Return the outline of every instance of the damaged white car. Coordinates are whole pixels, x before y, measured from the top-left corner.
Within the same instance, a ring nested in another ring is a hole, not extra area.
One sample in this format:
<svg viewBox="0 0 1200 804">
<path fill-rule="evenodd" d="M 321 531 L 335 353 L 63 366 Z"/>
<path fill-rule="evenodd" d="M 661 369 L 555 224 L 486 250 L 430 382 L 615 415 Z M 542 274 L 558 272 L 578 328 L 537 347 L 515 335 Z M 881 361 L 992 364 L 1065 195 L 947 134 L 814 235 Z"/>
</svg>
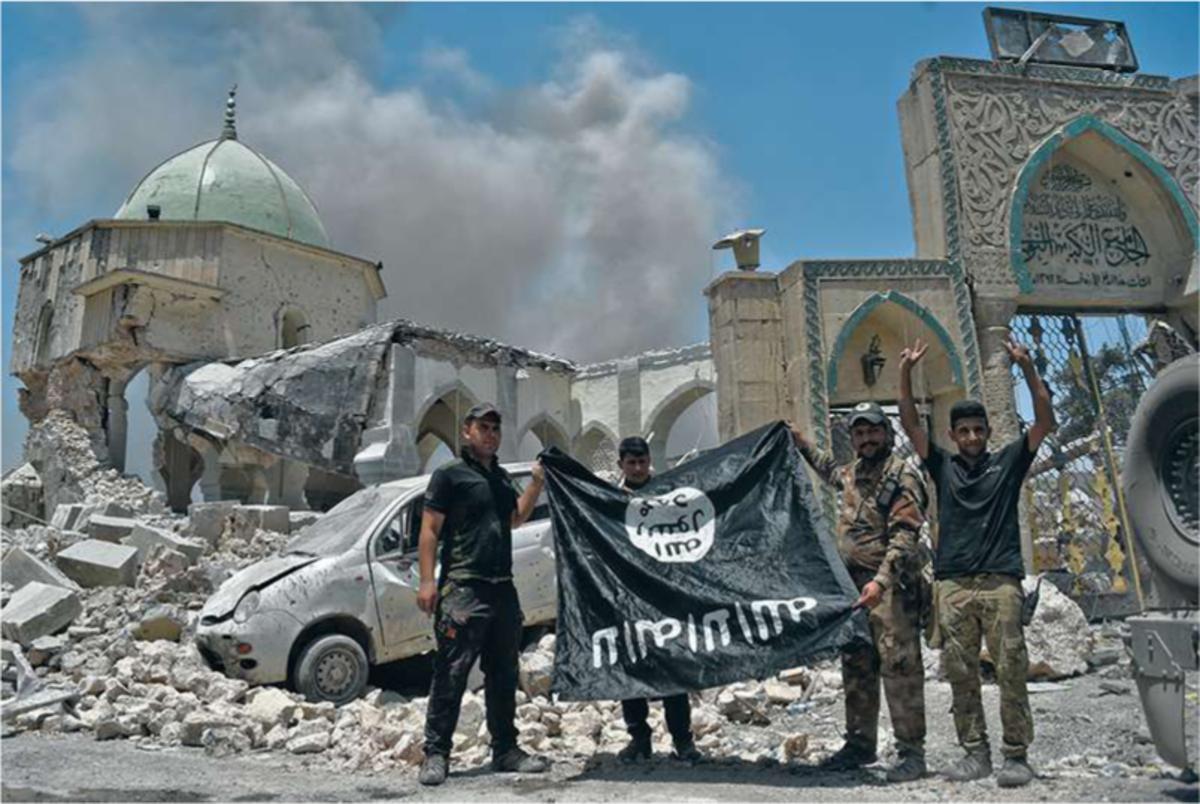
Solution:
<svg viewBox="0 0 1200 804">
<path fill-rule="evenodd" d="M 254 684 L 287 683 L 311 699 L 344 703 L 362 694 L 371 666 L 419 655 L 435 648 L 431 619 L 417 608 L 418 571 L 417 546 L 424 492 L 430 476 L 426 475 L 366 488 L 352 495 L 294 537 L 283 552 L 243 569 L 224 583 L 203 607 L 195 640 L 200 651 L 212 668 Z M 528 522 L 513 531 L 513 572 L 527 627 L 548 624 L 556 617 L 556 587 L 553 545 L 548 509 L 543 495 Z M 519 487 L 530 483 L 531 463 L 506 466 Z"/>
</svg>

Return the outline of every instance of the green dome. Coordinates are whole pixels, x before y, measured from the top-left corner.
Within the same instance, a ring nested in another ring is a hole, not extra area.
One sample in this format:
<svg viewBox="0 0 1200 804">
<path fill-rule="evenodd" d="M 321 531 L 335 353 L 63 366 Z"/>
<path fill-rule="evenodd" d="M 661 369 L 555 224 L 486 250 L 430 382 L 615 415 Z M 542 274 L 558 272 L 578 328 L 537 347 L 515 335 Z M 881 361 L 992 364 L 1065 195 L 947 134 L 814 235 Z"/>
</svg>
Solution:
<svg viewBox="0 0 1200 804">
<path fill-rule="evenodd" d="M 220 138 L 198 145 L 167 160 L 155 168 L 136 185 L 115 215 L 117 219 L 144 220 L 148 218 L 147 205 L 158 205 L 161 220 L 226 221 L 328 249 L 330 243 L 315 206 L 298 184 L 280 168 L 258 152 L 238 141 L 232 118 L 233 103 L 231 94 L 224 132 Z"/>
</svg>

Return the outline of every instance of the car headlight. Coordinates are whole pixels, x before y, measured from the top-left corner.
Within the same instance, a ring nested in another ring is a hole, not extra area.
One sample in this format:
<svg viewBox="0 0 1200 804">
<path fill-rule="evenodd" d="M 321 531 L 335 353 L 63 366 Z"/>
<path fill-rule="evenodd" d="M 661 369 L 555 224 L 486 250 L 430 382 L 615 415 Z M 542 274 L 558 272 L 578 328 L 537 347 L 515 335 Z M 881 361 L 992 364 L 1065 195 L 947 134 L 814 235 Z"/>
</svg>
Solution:
<svg viewBox="0 0 1200 804">
<path fill-rule="evenodd" d="M 260 603 L 260 594 L 256 591 L 251 591 L 243 597 L 236 607 L 233 617 L 234 621 L 239 624 L 245 623 L 258 608 Z"/>
</svg>

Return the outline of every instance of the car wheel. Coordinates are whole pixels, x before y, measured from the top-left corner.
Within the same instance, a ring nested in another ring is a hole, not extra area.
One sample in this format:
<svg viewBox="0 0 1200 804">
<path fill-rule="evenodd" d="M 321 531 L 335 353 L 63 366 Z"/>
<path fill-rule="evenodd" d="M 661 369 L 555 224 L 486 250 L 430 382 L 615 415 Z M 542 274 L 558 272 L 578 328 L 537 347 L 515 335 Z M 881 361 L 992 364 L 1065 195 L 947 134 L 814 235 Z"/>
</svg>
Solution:
<svg viewBox="0 0 1200 804">
<path fill-rule="evenodd" d="M 341 634 L 330 634 L 315 638 L 301 652 L 296 667 L 295 687 L 310 701 L 328 701 L 340 705 L 357 698 L 365 688 L 369 673 L 368 659 L 361 645 L 352 638 Z"/>
<path fill-rule="evenodd" d="M 1200 418 L 1197 414 L 1197 402 L 1200 397 L 1200 356 L 1190 355 L 1174 362 L 1161 371 L 1138 405 L 1131 423 L 1124 460 L 1123 480 L 1127 509 L 1142 549 L 1153 566 L 1176 583 L 1194 590 L 1200 567 L 1200 533 L 1200 500 L 1197 493 L 1197 467 L 1200 450 Z"/>
</svg>

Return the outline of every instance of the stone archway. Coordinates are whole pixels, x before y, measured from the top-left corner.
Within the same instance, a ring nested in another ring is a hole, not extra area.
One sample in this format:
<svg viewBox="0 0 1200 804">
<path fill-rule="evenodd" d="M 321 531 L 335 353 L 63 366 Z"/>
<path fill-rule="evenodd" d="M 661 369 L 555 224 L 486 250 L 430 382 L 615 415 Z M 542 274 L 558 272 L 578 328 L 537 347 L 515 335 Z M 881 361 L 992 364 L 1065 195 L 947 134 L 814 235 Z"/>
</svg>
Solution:
<svg viewBox="0 0 1200 804">
<path fill-rule="evenodd" d="M 570 440 L 564 427 L 555 420 L 550 414 L 542 412 L 536 415 L 526 424 L 519 434 L 516 441 L 519 454 L 529 435 L 533 435 L 542 449 L 553 446 L 564 452 L 570 452 Z M 531 455 L 520 455 L 521 460 L 533 460 Z"/>
<path fill-rule="evenodd" d="M 462 419 L 478 400 L 472 391 L 459 380 L 437 388 L 422 406 L 416 418 L 416 439 L 418 446 L 418 451 L 423 467 L 436 448 L 436 442 L 432 446 L 426 436 L 432 435 L 456 454 L 460 443 L 460 434 Z"/>
<path fill-rule="evenodd" d="M 1090 308 L 1103 307 L 1146 308 L 1178 305 L 1196 258 L 1200 236 L 1195 211 L 1172 176 L 1154 157 L 1115 127 L 1087 114 L 1060 127 L 1037 147 L 1020 170 L 1010 200 L 1010 265 L 1025 305 Z"/>
<path fill-rule="evenodd" d="M 573 455 L 594 473 L 603 471 L 612 472 L 616 471 L 618 438 L 609 428 L 596 421 L 591 421 L 583 427 L 575 440 Z"/>
<path fill-rule="evenodd" d="M 904 347 L 919 338 L 930 344 L 929 351 L 914 371 L 914 393 L 924 406 L 931 422 L 931 433 L 937 440 L 948 423 L 949 406 L 966 394 L 963 367 L 958 347 L 946 329 L 930 311 L 906 294 L 892 290 L 872 294 L 854 309 L 837 335 L 826 365 L 826 390 L 828 406 L 831 410 L 851 406 L 862 401 L 873 401 L 885 404 L 894 402 L 899 396 L 899 354 Z M 864 364 L 872 359 L 876 361 L 871 371 Z"/>
<path fill-rule="evenodd" d="M 697 378 L 689 381 L 672 390 L 670 394 L 660 401 L 645 419 L 645 433 L 650 446 L 652 464 L 660 471 L 667 468 L 667 444 L 671 429 L 679 417 L 695 402 L 703 397 L 716 392 L 716 384 L 712 380 Z"/>
</svg>

